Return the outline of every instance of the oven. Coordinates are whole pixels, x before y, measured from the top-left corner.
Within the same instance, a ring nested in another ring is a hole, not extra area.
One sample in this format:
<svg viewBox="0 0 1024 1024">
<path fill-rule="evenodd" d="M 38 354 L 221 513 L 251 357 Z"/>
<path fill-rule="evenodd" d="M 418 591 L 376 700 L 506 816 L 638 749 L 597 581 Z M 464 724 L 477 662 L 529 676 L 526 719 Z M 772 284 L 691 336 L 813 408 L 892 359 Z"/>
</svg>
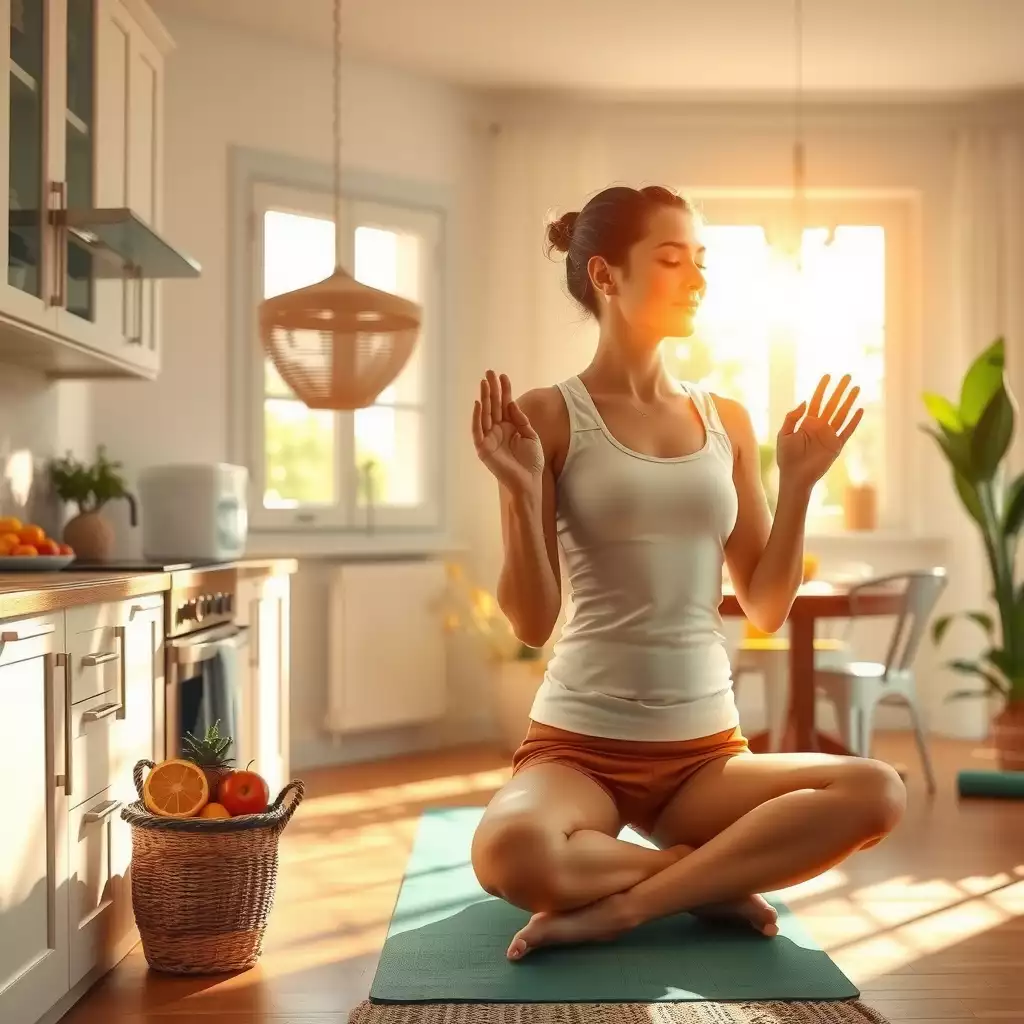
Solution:
<svg viewBox="0 0 1024 1024">
<path fill-rule="evenodd" d="M 251 756 L 251 690 L 249 660 L 249 628 L 235 622 L 235 585 L 238 577 L 233 569 L 219 568 L 172 574 L 172 586 L 166 603 L 165 673 L 166 758 L 180 757 L 183 751 L 182 740 L 187 732 L 202 737 L 208 727 L 218 722 L 220 734 L 230 736 L 235 740 L 229 753 L 236 767 L 243 767 Z"/>
</svg>

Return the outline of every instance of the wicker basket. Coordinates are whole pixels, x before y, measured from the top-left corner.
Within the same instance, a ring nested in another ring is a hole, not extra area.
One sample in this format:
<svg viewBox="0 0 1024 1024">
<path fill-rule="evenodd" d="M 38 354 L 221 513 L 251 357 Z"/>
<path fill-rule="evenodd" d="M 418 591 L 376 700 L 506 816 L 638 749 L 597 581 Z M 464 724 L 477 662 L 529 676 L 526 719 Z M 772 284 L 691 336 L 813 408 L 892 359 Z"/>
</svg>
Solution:
<svg viewBox="0 0 1024 1024">
<path fill-rule="evenodd" d="M 140 799 L 122 809 L 121 816 L 132 827 L 132 895 L 134 912 L 147 962 L 156 970 L 178 974 L 207 974 L 245 970 L 255 965 L 261 953 L 263 935 L 276 890 L 279 836 L 304 796 L 304 786 L 299 780 L 288 783 L 265 813 L 223 819 L 171 818 L 152 815 L 142 802 L 144 770 L 155 765 L 144 759 L 135 766 L 133 776 Z"/>
</svg>

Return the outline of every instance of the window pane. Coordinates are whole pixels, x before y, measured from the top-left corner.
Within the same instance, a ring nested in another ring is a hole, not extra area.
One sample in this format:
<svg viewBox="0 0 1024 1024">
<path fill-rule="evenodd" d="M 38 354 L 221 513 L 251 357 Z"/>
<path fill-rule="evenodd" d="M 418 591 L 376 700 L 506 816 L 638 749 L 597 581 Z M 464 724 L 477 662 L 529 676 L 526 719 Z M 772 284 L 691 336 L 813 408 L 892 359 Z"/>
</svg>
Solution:
<svg viewBox="0 0 1024 1024">
<path fill-rule="evenodd" d="M 306 505 L 334 505 L 337 500 L 335 445 L 335 419 L 333 413 L 308 409 L 301 401 L 270 398 L 264 401 L 265 447 L 265 481 L 264 508 L 285 509 Z"/>
<path fill-rule="evenodd" d="M 354 276 L 360 282 L 419 303 L 423 303 L 423 240 L 414 234 L 372 226 L 360 226 L 355 229 L 354 246 Z M 405 367 L 394 383 L 384 390 L 377 400 L 381 404 L 407 403 L 420 403 L 423 399 L 421 338 Z"/>
<path fill-rule="evenodd" d="M 763 228 L 758 225 L 721 225 L 705 227 L 707 293 L 696 320 L 694 335 L 684 339 L 668 339 L 665 345 L 666 363 L 676 376 L 742 402 L 750 412 L 758 436 L 763 440 L 769 435 L 769 359 L 774 325 L 768 312 L 771 308 L 771 251 Z"/>
<path fill-rule="evenodd" d="M 861 389 L 858 403 L 864 407 L 864 419 L 842 455 L 819 486 L 816 498 L 819 513 L 840 515 L 843 491 L 848 482 L 883 484 L 884 452 L 883 444 L 885 372 L 885 231 L 880 225 L 837 226 L 831 242 L 825 229 L 807 230 L 804 235 L 802 287 L 799 318 L 795 333 L 797 391 L 809 397 L 823 373 L 831 374 L 833 384 L 847 371 Z"/>
<path fill-rule="evenodd" d="M 416 506 L 424 501 L 422 446 L 423 415 L 420 411 L 376 406 L 355 411 L 355 439 L 356 461 L 359 470 L 358 503 L 366 506 L 370 486 L 375 504 L 398 506 Z"/>
<path fill-rule="evenodd" d="M 335 266 L 335 232 L 333 220 L 276 210 L 267 210 L 264 216 L 264 272 L 263 297 L 268 298 L 315 283 L 330 276 Z"/>
</svg>

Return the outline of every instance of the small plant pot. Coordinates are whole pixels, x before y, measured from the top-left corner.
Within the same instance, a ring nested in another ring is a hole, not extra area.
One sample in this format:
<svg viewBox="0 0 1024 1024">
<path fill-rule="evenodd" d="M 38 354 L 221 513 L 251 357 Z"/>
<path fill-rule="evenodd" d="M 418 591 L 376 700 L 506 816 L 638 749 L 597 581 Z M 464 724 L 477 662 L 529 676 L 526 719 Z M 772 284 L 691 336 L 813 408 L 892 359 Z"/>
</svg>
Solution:
<svg viewBox="0 0 1024 1024">
<path fill-rule="evenodd" d="M 1001 712 L 993 718 L 992 733 L 993 741 L 1000 769 L 1004 771 L 1024 771 L 1024 701 L 1015 701 L 1007 704 Z"/>
<path fill-rule="evenodd" d="M 106 561 L 112 556 L 115 542 L 114 530 L 100 511 L 89 511 L 75 516 L 66 524 L 63 534 L 64 540 L 74 551 L 78 559 L 89 561 Z"/>
</svg>

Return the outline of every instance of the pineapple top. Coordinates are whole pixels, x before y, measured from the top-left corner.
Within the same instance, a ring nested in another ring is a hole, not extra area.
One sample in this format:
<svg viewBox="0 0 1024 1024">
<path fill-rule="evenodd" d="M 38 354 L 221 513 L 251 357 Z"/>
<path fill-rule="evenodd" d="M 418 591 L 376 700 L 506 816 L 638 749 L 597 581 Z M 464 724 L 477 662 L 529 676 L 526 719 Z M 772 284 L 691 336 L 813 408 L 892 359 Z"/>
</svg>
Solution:
<svg viewBox="0 0 1024 1024">
<path fill-rule="evenodd" d="M 207 728 L 205 735 L 200 738 L 187 731 L 183 739 L 183 757 L 204 768 L 224 768 L 231 765 L 234 759 L 226 756 L 234 741 L 231 737 L 219 735 L 219 721 Z"/>
</svg>

